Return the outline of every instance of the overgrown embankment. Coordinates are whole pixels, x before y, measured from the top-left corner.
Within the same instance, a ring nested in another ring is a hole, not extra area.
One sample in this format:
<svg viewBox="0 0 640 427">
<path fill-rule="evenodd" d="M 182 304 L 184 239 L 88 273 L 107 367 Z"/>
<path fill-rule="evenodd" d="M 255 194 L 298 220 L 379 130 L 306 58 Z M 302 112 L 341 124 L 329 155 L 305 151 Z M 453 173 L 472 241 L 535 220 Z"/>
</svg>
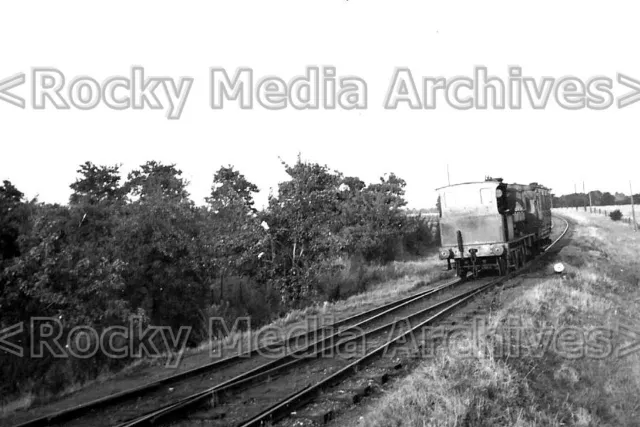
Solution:
<svg viewBox="0 0 640 427">
<path fill-rule="evenodd" d="M 439 347 L 435 357 L 425 361 L 421 367 L 397 385 L 392 392 L 373 403 L 374 407 L 362 422 L 367 426 L 480 425 L 513 425 L 522 426 L 545 425 L 608 425 L 612 426 L 635 425 L 640 417 L 640 350 L 632 345 L 640 336 L 640 265 L 636 262 L 640 249 L 640 235 L 633 233 L 627 225 L 615 223 L 605 217 L 573 212 L 567 214 L 576 223 L 572 242 L 563 248 L 555 261 L 562 261 L 566 268 L 564 276 L 555 276 L 550 265 L 534 278 L 524 278 L 520 286 L 502 292 L 495 300 L 500 302 L 490 316 L 484 318 L 485 332 L 470 338 L 460 338 Z M 464 352 L 451 352 L 455 348 L 472 349 Z"/>
<path fill-rule="evenodd" d="M 337 301 L 364 291 L 376 283 L 404 277 L 413 270 L 423 270 L 423 263 L 403 263 L 398 260 L 423 259 L 437 240 L 433 221 L 423 216 L 408 215 L 404 193 L 406 182 L 392 173 L 368 184 L 322 165 L 298 160 L 294 165 L 282 164 L 288 177 L 269 198 L 268 205 L 258 211 L 252 198 L 259 188 L 231 166 L 220 168 L 213 176 L 211 192 L 204 205 L 196 205 L 188 194 L 188 183 L 176 166 L 149 161 L 122 178 L 118 166 L 98 166 L 88 162 L 81 165 L 67 205 L 53 205 L 27 199 L 9 180 L 0 184 L 0 331 L 15 327 L 18 332 L 9 337 L 18 350 L 0 352 L 0 403 L 17 398 L 42 401 L 93 380 L 106 377 L 142 359 L 193 348 L 210 339 L 210 318 L 221 318 L 230 326 L 239 318 L 250 317 L 255 328 L 328 301 Z M 147 333 L 163 328 L 163 335 Z"/>
</svg>

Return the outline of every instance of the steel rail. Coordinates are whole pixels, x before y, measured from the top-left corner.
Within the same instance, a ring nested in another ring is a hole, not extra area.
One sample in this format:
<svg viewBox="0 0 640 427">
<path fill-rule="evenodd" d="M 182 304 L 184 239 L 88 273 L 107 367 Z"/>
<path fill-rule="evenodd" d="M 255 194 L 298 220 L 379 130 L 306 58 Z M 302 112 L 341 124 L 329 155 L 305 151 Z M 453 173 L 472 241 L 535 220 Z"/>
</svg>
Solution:
<svg viewBox="0 0 640 427">
<path fill-rule="evenodd" d="M 339 339 L 348 332 L 358 329 L 365 324 L 375 321 L 392 312 L 416 302 L 429 295 L 419 295 L 403 304 L 378 314 L 359 323 L 351 326 L 321 340 L 281 357 L 266 365 L 261 366 L 208 389 L 198 392 L 133 419 L 127 421 L 118 425 L 118 427 L 131 427 L 152 424 L 162 419 L 175 414 L 177 411 L 202 404 L 223 394 L 232 392 L 243 387 L 263 380 L 295 366 L 308 360 L 312 360 L 328 350 L 333 350 L 350 342 L 361 340 L 371 335 L 377 334 L 387 329 L 392 328 L 399 322 L 407 321 L 423 315 L 465 295 L 466 294 L 454 296 L 444 301 L 440 302 L 414 313 L 354 336 L 349 336 L 345 339 Z M 458 279 L 448 284 L 435 289 L 433 293 L 458 283 Z M 309 349 L 314 349 L 311 353 L 304 355 Z M 323 345 L 320 349 L 315 349 L 319 344 Z"/>
<path fill-rule="evenodd" d="M 340 381 L 343 377 L 347 376 L 374 357 L 386 351 L 392 345 L 448 314 L 451 311 L 467 302 L 478 294 L 504 280 L 510 276 L 505 276 L 475 289 L 465 292 L 465 296 L 424 321 L 395 337 L 343 368 L 321 381 L 289 396 L 281 401 L 248 420 L 241 423 L 240 426 L 245 427 L 256 426 L 268 422 L 275 422 L 284 417 L 292 410 L 306 403 L 314 398 L 323 390 L 331 386 Z"/>
<path fill-rule="evenodd" d="M 565 222 L 565 228 L 559 236 L 559 237 L 555 239 L 552 243 L 545 248 L 543 252 L 545 253 L 550 249 L 560 240 L 565 236 L 569 229 L 569 222 L 564 218 L 556 215 L 556 218 L 560 219 Z"/>
<path fill-rule="evenodd" d="M 318 335 L 329 329 L 334 329 L 369 316 L 374 316 L 385 311 L 403 306 L 408 302 L 430 295 L 450 286 L 457 284 L 460 279 L 453 279 L 429 289 L 402 298 L 348 317 L 305 333 L 296 335 L 276 343 L 272 343 L 207 364 L 137 387 L 96 399 L 80 405 L 36 418 L 14 426 L 15 427 L 44 427 L 69 421 L 80 417 L 89 411 L 102 409 L 140 396 L 155 391 L 161 387 L 199 375 L 214 370 L 220 369 L 244 360 L 257 354 L 287 346 L 296 341 Z"/>
</svg>

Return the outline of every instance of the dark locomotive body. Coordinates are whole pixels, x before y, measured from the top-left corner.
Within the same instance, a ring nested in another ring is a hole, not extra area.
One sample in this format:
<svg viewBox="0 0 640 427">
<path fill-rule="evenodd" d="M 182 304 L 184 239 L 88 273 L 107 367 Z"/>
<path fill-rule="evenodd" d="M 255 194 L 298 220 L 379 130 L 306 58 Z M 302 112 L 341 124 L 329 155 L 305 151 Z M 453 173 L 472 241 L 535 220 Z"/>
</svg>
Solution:
<svg viewBox="0 0 640 427">
<path fill-rule="evenodd" d="M 503 183 L 501 179 L 489 179 L 485 181 L 453 185 L 438 189 L 439 195 L 440 225 L 441 242 L 440 259 L 446 259 L 450 269 L 454 263 L 458 276 L 464 277 L 470 272 L 475 276 L 480 270 L 495 269 L 502 275 L 523 265 L 527 259 L 539 252 L 549 241 L 551 230 L 551 195 L 549 189 L 535 183 L 527 185 Z"/>
</svg>

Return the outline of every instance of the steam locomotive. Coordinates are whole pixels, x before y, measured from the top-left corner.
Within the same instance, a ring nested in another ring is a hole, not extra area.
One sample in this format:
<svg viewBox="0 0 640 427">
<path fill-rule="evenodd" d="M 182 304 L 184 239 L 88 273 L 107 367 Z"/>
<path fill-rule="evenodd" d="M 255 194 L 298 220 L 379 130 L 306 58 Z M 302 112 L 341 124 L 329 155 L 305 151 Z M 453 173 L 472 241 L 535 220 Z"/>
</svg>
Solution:
<svg viewBox="0 0 640 427">
<path fill-rule="evenodd" d="M 500 275 L 504 275 L 523 266 L 527 260 L 539 252 L 550 242 L 551 224 L 551 190 L 537 183 L 526 185 L 504 183 L 502 179 L 488 177 L 482 182 L 474 182 L 451 185 L 437 189 L 441 240 L 440 259 L 447 260 L 448 269 L 455 268 L 458 276 L 464 279 L 470 272 L 475 278 L 481 270 L 496 270 Z"/>
</svg>

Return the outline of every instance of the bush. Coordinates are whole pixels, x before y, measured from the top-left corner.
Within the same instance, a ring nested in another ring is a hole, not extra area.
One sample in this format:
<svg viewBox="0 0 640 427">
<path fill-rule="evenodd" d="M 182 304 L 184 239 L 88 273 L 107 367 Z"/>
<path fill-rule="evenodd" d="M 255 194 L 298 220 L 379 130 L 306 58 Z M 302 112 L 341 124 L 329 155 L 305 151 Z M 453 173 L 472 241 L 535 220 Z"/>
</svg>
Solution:
<svg viewBox="0 0 640 427">
<path fill-rule="evenodd" d="M 622 216 L 621 210 L 617 209 L 615 210 L 609 214 L 610 218 L 614 221 L 618 221 L 621 220 Z"/>
<path fill-rule="evenodd" d="M 254 208 L 253 194 L 259 189 L 232 167 L 223 167 L 216 172 L 207 206 L 198 206 L 190 199 L 181 170 L 151 160 L 130 173 L 122 185 L 118 166 L 97 166 L 89 162 L 80 166 L 68 205 L 53 205 L 29 201 L 7 180 L 0 185 L 0 330 L 36 315 L 59 319 L 65 332 L 77 326 L 89 326 L 101 331 L 114 326 L 122 326 L 139 317 L 144 323 L 169 327 L 177 332 L 184 326 L 193 328 L 186 344 L 191 347 L 209 339 L 209 317 L 220 317 L 231 327 L 239 317 L 250 316 L 253 328 L 263 326 L 289 310 L 341 298 L 366 289 L 368 284 L 399 276 L 392 261 L 425 254 L 433 242 L 434 217 L 407 216 L 404 197 L 406 182 L 392 173 L 371 184 L 314 163 L 303 162 L 299 157 L 295 166 L 284 165 L 289 179 L 278 186 L 278 196 L 270 196 L 268 207 L 260 211 Z M 18 358 L 0 352 L 0 396 L 21 393 L 55 393 L 131 362 L 130 358 L 118 359 L 98 356 L 78 361 Z M 30 331 L 23 331 L 23 343 L 30 342 Z"/>
</svg>

